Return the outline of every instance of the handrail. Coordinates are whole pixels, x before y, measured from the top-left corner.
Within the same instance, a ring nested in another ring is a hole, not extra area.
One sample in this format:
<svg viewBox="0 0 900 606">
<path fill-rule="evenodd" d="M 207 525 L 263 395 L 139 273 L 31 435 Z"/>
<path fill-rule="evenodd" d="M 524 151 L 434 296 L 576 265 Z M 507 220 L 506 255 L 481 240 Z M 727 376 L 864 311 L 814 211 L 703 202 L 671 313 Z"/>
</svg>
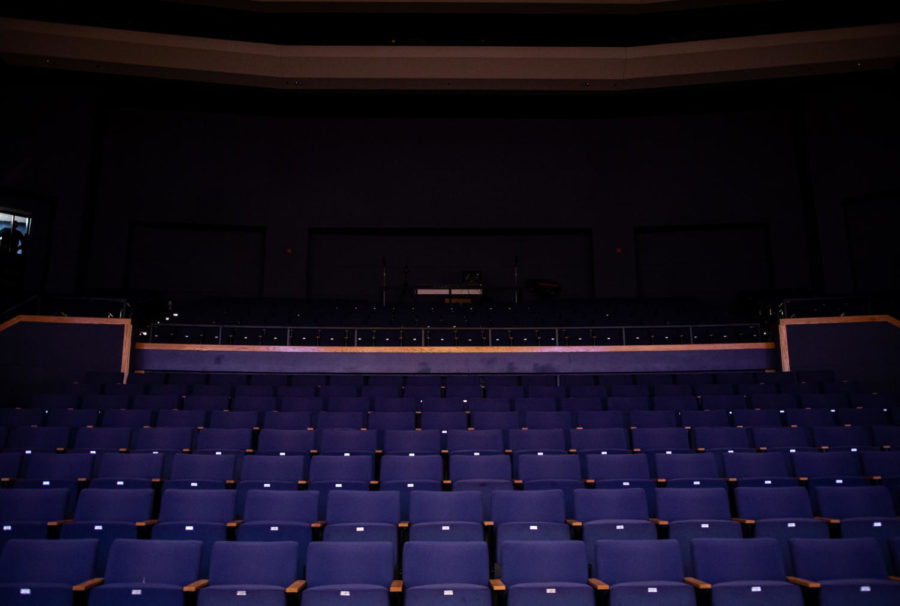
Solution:
<svg viewBox="0 0 900 606">
<path fill-rule="evenodd" d="M 453 342 L 446 345 L 464 345 L 459 340 L 459 332 L 481 331 L 481 342 L 475 345 L 494 346 L 513 346 L 511 331 L 535 331 L 535 345 L 540 345 L 544 335 L 552 331 L 551 346 L 563 345 L 567 331 L 589 331 L 593 337 L 593 331 L 615 331 L 620 333 L 616 340 L 624 344 L 628 341 L 629 330 L 649 331 L 679 329 L 686 329 L 686 343 L 693 343 L 697 340 L 696 329 L 747 327 L 757 330 L 757 337 L 750 341 L 761 341 L 766 335 L 760 322 L 659 325 L 593 326 L 384 326 L 306 326 L 262 325 L 155 322 L 142 333 L 150 342 L 169 342 L 155 340 L 153 327 L 213 328 L 217 331 L 215 342 L 223 345 L 226 331 L 236 329 L 259 330 L 261 340 L 265 334 L 280 333 L 284 336 L 283 345 L 291 345 L 296 331 L 316 331 L 315 345 L 323 345 L 319 341 L 323 331 L 343 331 L 342 346 L 367 347 L 375 345 L 375 334 L 379 331 L 393 331 L 401 333 L 418 333 L 418 346 L 426 345 L 432 331 L 453 331 Z M 495 341 L 496 332 L 508 332 L 507 340 L 500 337 Z M 365 341 L 365 333 L 371 333 L 373 337 L 371 344 Z M 652 334 L 649 341 L 653 344 Z"/>
</svg>

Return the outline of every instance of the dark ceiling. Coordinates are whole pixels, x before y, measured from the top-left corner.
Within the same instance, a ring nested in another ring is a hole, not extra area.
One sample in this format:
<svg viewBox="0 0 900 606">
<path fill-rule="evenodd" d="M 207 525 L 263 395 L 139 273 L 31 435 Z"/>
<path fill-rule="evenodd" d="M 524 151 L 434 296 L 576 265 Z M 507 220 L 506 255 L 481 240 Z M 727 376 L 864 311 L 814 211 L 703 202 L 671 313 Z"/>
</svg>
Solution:
<svg viewBox="0 0 900 606">
<path fill-rule="evenodd" d="M 0 16 L 68 24 L 97 26 L 126 30 L 287 45 L 582 46 L 624 47 L 890 23 L 900 21 L 900 2 L 887 1 L 809 0 L 715 0 L 701 1 L 671 0 L 648 4 L 634 1 L 583 3 L 550 0 L 539 2 L 450 0 L 442 2 L 380 2 L 304 1 L 150 0 L 6 0 L 0 4 Z"/>
</svg>

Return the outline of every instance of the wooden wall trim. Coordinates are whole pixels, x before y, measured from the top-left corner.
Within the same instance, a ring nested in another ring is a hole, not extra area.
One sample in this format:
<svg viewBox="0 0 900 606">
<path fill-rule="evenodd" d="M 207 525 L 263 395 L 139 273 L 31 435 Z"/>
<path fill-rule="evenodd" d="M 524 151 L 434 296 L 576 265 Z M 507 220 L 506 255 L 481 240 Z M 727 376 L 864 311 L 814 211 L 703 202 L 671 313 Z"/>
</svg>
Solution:
<svg viewBox="0 0 900 606">
<path fill-rule="evenodd" d="M 900 23 L 628 47 L 562 47 L 279 45 L 203 38 L 6 18 L 0 18 L 0 56 L 10 64 L 293 90 L 477 90 L 616 91 L 858 71 L 893 67 L 900 55 Z"/>
<path fill-rule="evenodd" d="M 861 315 L 856 316 L 817 317 L 801 318 L 784 318 L 779 321 L 779 346 L 783 371 L 787 372 L 791 370 L 788 331 L 788 326 L 801 325 L 823 325 L 869 323 L 885 322 L 900 329 L 900 320 L 888 315 Z"/>
</svg>

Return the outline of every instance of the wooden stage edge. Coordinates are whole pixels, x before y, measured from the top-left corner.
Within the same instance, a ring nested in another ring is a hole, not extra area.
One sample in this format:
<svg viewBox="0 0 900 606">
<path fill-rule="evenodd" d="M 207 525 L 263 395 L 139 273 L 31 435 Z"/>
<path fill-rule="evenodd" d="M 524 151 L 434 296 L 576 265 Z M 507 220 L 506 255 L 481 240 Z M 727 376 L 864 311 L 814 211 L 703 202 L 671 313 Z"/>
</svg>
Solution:
<svg viewBox="0 0 900 606">
<path fill-rule="evenodd" d="M 663 345 L 621 346 L 479 346 L 475 347 L 459 346 L 434 347 L 412 346 L 385 347 L 369 346 L 288 346 L 218 345 L 147 343 L 136 343 L 135 348 L 140 350 L 161 351 L 247 352 L 307 353 L 374 354 L 378 353 L 405 354 L 479 354 L 490 353 L 519 354 L 550 353 L 569 354 L 573 353 L 634 352 L 710 351 L 758 350 L 775 349 L 775 342 L 757 342 L 751 343 Z"/>
</svg>

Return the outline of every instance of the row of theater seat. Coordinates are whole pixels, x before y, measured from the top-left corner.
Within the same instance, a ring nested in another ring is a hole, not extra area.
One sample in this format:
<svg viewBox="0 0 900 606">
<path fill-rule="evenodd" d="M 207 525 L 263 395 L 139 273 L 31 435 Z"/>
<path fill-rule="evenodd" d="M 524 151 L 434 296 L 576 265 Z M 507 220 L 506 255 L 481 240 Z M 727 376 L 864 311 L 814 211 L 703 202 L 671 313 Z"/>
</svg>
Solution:
<svg viewBox="0 0 900 606">
<path fill-rule="evenodd" d="M 277 486 L 245 490 L 173 488 L 162 492 L 160 500 L 150 488 L 86 488 L 80 492 L 73 514 L 66 511 L 69 496 L 63 488 L 25 488 L 0 491 L 0 513 L 4 525 L 0 539 L 61 537 L 101 539 L 104 551 L 114 538 L 143 538 L 223 540 L 296 540 L 305 545 L 312 540 L 384 540 L 395 546 L 406 540 L 490 541 L 495 556 L 496 546 L 508 540 L 631 539 L 676 538 L 686 549 L 689 539 L 701 536 L 712 538 L 770 537 L 778 539 L 785 548 L 789 538 L 869 537 L 877 539 L 887 557 L 889 538 L 900 537 L 900 521 L 887 489 L 882 486 L 820 486 L 809 489 L 798 486 L 737 486 L 730 496 L 726 488 L 668 488 L 654 492 L 652 503 L 644 490 L 633 487 L 560 490 L 539 488 L 520 490 L 473 484 L 454 486 L 454 491 L 412 490 L 405 494 L 396 490 L 373 491 L 323 484 L 320 490 L 296 491 Z"/>
<path fill-rule="evenodd" d="M 676 384 L 689 385 L 734 384 L 831 384 L 846 383 L 838 380 L 832 370 L 808 370 L 792 372 L 732 371 L 725 372 L 641 373 L 606 373 L 548 374 L 532 373 L 520 375 L 510 374 L 483 374 L 471 373 L 443 375 L 433 374 L 400 375 L 394 374 L 332 374 L 246 373 L 166 372 L 153 371 L 133 373 L 126 378 L 119 372 L 88 372 L 78 384 L 84 386 L 123 384 L 192 384 L 241 386 L 246 385 L 289 386 L 350 386 L 358 388 L 381 385 L 408 387 L 425 386 L 443 388 L 459 386 L 545 386 L 646 385 L 655 386 Z"/>
<path fill-rule="evenodd" d="M 404 513 L 409 492 L 422 489 L 439 490 L 477 485 L 493 488 L 560 488 L 566 492 L 568 513 L 572 512 L 571 491 L 585 486 L 604 488 L 641 487 L 646 493 L 651 509 L 656 488 L 759 486 L 854 486 L 883 485 L 900 505 L 900 451 L 875 451 L 859 453 L 849 452 L 765 452 L 618 454 L 588 454 L 584 455 L 523 453 L 511 457 L 505 454 L 465 455 L 429 455 L 387 454 L 376 459 L 369 455 L 264 455 L 128 453 L 107 453 L 102 455 L 35 453 L 27 456 L 5 453 L 0 457 L 4 488 L 66 488 L 71 508 L 79 490 L 87 486 L 98 488 L 205 488 L 237 487 L 239 510 L 247 491 L 260 486 L 294 490 L 308 487 L 325 492 L 334 486 L 401 491 Z"/>
<path fill-rule="evenodd" d="M 417 430 L 446 432 L 462 430 L 498 430 L 506 432 L 522 429 L 576 431 L 586 429 L 684 428 L 690 429 L 711 428 L 738 436 L 745 432 L 735 430 L 758 428 L 822 428 L 820 432 L 851 435 L 855 433 L 865 441 L 855 445 L 889 445 L 896 443 L 891 438 L 896 432 L 891 411 L 847 408 L 833 411 L 819 409 L 679 411 L 475 411 L 471 413 L 464 411 L 374 411 L 370 412 L 328 411 L 215 411 L 164 409 L 159 411 L 114 409 L 101 412 L 81 409 L 56 409 L 46 412 L 33 409 L 5 410 L 5 423 L 0 425 L 0 446 L 4 444 L 3 435 L 21 433 L 26 426 L 34 429 L 69 428 L 73 434 L 123 436 L 129 431 L 143 428 L 248 429 L 292 430 L 313 429 L 367 429 L 380 432 Z M 46 430 L 31 433 L 51 433 Z"/>
<path fill-rule="evenodd" d="M 439 383 L 417 385 L 387 384 L 361 385 L 252 385 L 169 383 L 137 383 L 124 384 L 68 384 L 49 389 L 50 393 L 84 397 L 101 395 L 133 397 L 143 395 L 210 395 L 232 397 L 263 396 L 342 397 L 464 397 L 468 398 L 497 397 L 509 398 L 536 397 L 564 398 L 568 397 L 651 396 L 692 396 L 703 397 L 725 395 L 782 394 L 795 396 L 841 394 L 865 395 L 867 391 L 854 382 L 762 383 L 674 384 L 629 384 L 556 386 L 552 385 L 481 385 L 477 383 L 443 386 Z"/>
<path fill-rule="evenodd" d="M 205 453 L 224 453 L 301 454 L 316 451 L 323 453 L 375 454 L 379 452 L 429 454 L 443 451 L 494 453 L 508 451 L 515 452 L 577 453 L 599 452 L 723 450 L 858 450 L 900 448 L 900 425 L 857 426 L 777 426 L 739 427 L 719 426 L 671 427 L 592 427 L 573 429 L 552 428 L 467 429 L 464 421 L 455 429 L 378 429 L 370 423 L 370 429 L 354 429 L 350 427 L 329 427 L 321 429 L 288 429 L 266 426 L 256 432 L 252 427 L 234 428 L 207 427 L 198 429 L 192 426 L 110 427 L 23 426 L 10 428 L 8 434 L 0 428 L 0 444 L 9 452 L 30 452 L 189 451 Z"/>
<path fill-rule="evenodd" d="M 564 397 L 544 396 L 520 397 L 396 397 L 284 395 L 280 396 L 240 395 L 234 396 L 203 394 L 176 395 L 146 394 L 132 396 L 103 394 L 79 396 L 72 394 L 41 394 L 32 397 L 27 406 L 8 407 L 1 410 L 125 410 L 161 410 L 165 409 L 255 411 L 260 412 L 277 410 L 290 411 L 302 410 L 311 412 L 412 411 L 448 412 L 455 411 L 561 411 L 604 410 L 622 411 L 641 410 L 664 410 L 673 411 L 768 409 L 781 410 L 804 408 L 833 410 L 851 408 L 886 410 L 900 406 L 897 397 L 881 394 L 835 394 L 808 394 L 797 396 L 790 394 L 710 395 L 699 397 L 690 395 L 648 396 L 580 396 Z"/>
<path fill-rule="evenodd" d="M 627 567 L 668 571 L 664 574 L 631 571 L 630 580 L 643 580 L 642 593 L 695 576 L 712 585 L 724 580 L 710 569 L 713 563 L 740 563 L 742 572 L 730 573 L 749 582 L 717 596 L 713 587 L 713 604 L 757 603 L 733 600 L 767 589 L 764 598 L 778 604 L 795 603 L 782 582 L 787 573 L 815 580 L 862 577 L 866 581 L 846 583 L 845 592 L 875 592 L 880 604 L 895 604 L 900 585 L 888 583 L 887 567 L 897 568 L 900 543 L 893 516 L 872 516 L 877 489 L 835 488 L 822 498 L 823 508 L 843 515 L 829 522 L 813 518 L 800 488 L 739 489 L 746 502 L 743 512 L 761 514 L 743 522 L 755 538 L 742 538 L 742 525 L 721 508 L 724 489 L 673 489 L 660 493 L 659 509 L 667 515 L 654 523 L 642 513 L 640 490 L 578 490 L 575 497 L 579 519 L 563 521 L 560 491 L 495 492 L 490 526 L 480 519 L 477 493 L 413 492 L 413 512 L 408 525 L 398 523 L 396 494 L 338 491 L 330 493 L 322 541 L 312 540 L 312 527 L 321 526 L 314 515 L 316 494 L 253 490 L 244 521 L 229 521 L 229 491 L 171 491 L 165 494 L 158 521 L 150 522 L 155 540 L 164 538 L 172 550 L 181 539 L 194 561 L 183 568 L 195 576 L 173 585 L 186 585 L 195 578 L 208 577 L 212 586 L 221 584 L 222 551 L 240 554 L 234 564 L 251 569 L 268 564 L 267 551 L 281 555 L 277 569 L 286 573 L 280 591 L 302 577 L 310 588 L 320 586 L 321 565 L 348 567 L 340 576 L 356 579 L 370 568 L 351 554 L 366 554 L 383 568 L 385 592 L 398 564 L 408 588 L 424 584 L 415 582 L 422 562 L 451 569 L 437 574 L 443 597 L 454 594 L 450 578 L 462 563 L 431 559 L 428 550 L 469 555 L 462 559 L 477 564 L 484 579 L 494 562 L 493 571 L 507 586 L 547 581 L 554 590 L 587 582 L 588 573 L 603 580 L 595 588 L 615 591 Z M 77 568 L 85 575 L 79 581 L 102 572 L 111 586 L 119 577 L 108 572 L 127 562 L 127 570 L 117 572 L 133 583 L 150 564 L 122 554 L 123 545 L 158 555 L 163 540 L 139 541 L 111 538 L 115 521 L 77 520 L 62 527 L 63 536 L 101 536 Z M 117 499 L 123 510 L 145 491 L 93 491 L 82 497 L 97 504 Z M 20 573 L 24 566 L 10 562 L 8 553 L 22 554 L 23 541 L 13 539 L 4 547 L 3 562 Z M 837 559 L 829 573 L 812 572 L 821 553 Z M 74 544 L 73 540 L 34 541 L 45 548 Z M 830 526 L 839 520 L 842 538 L 828 538 Z M 328 559 L 327 553 L 343 553 L 347 559 L 340 562 Z M 622 604 L 636 603 L 622 585 Z M 231 527 L 238 542 L 222 541 Z M 540 603 L 540 592 L 521 604 Z M 553 601 L 564 604 L 593 604 L 589 601 Z M 656 539 L 657 528 L 672 539 Z M 711 589 L 706 583 L 693 583 L 697 589 Z M 681 600 L 694 593 L 683 587 Z M 235 572 L 231 582 L 248 578 Z M 770 569 L 766 574 L 747 573 L 751 570 Z M 398 541 L 399 535 L 408 535 L 409 542 Z M 525 559 L 532 563 L 526 575 Z M 516 603 L 511 589 L 507 598 Z"/>
<path fill-rule="evenodd" d="M 208 579 L 199 580 L 199 544 L 195 541 L 142 541 L 119 539 L 113 545 L 113 556 L 101 577 L 86 578 L 96 552 L 95 540 L 59 541 L 21 540 L 11 542 L 0 558 L 6 572 L 0 582 L 0 596 L 11 605 L 16 596 L 34 596 L 30 603 L 70 604 L 73 596 L 88 593 L 88 606 L 143 604 L 182 606 L 195 594 L 200 606 L 214 606 L 235 604 L 320 606 L 337 603 L 383 606 L 390 603 L 408 606 L 429 606 L 437 603 L 488 606 L 496 603 L 492 594 L 501 594 L 508 606 L 558 605 L 563 606 L 592 606 L 601 601 L 614 606 L 649 604 L 668 606 L 771 604 L 790 606 L 858 603 L 891 606 L 900 600 L 900 583 L 890 578 L 876 546 L 868 539 L 793 539 L 789 555 L 800 577 L 789 577 L 777 547 L 771 539 L 693 539 L 690 556 L 698 577 L 686 577 L 681 573 L 682 555 L 673 541 L 599 541 L 595 543 L 596 577 L 589 577 L 584 548 L 575 541 L 511 541 L 504 546 L 505 565 L 499 578 L 490 578 L 485 543 L 408 542 L 403 548 L 403 575 L 396 575 L 387 562 L 389 543 L 312 543 L 305 554 L 311 563 L 303 580 L 293 573 L 299 550 L 295 542 L 218 542 L 213 545 Z M 803 591 L 814 592 L 813 602 L 804 601 Z M 45 572 L 39 577 L 31 571 L 40 564 Z"/>
</svg>

